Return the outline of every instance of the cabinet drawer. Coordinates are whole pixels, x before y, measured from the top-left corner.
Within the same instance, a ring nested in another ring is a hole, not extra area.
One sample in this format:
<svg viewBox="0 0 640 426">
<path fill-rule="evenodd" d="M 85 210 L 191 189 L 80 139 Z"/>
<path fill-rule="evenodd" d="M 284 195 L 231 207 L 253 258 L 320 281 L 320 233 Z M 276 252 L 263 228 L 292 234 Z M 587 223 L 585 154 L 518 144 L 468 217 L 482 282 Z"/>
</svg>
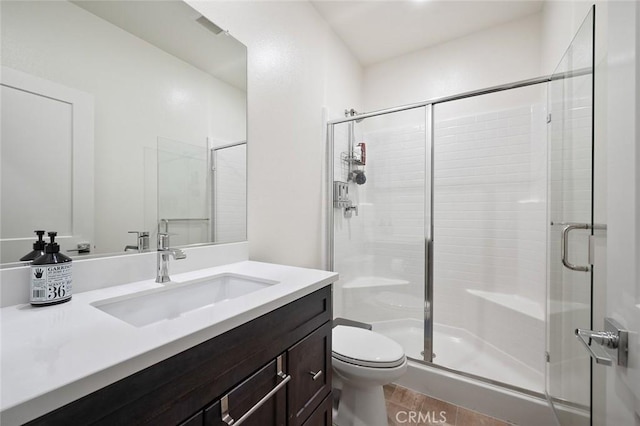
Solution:
<svg viewBox="0 0 640 426">
<path fill-rule="evenodd" d="M 321 403 L 320 405 L 311 415 L 304 423 L 303 426 L 332 426 L 332 415 L 333 399 L 330 393 Z"/>
<path fill-rule="evenodd" d="M 204 416 L 204 426 L 226 426 L 230 423 L 238 422 L 246 413 L 247 417 L 242 425 L 269 426 L 284 426 L 286 422 L 286 382 L 283 378 L 282 367 L 286 364 L 285 355 L 283 354 L 280 361 L 274 360 L 234 388 L 211 406 L 205 409 Z M 273 394 L 273 391 L 279 387 L 280 389 Z M 255 407 L 255 411 L 249 413 Z"/>
<path fill-rule="evenodd" d="M 179 424 L 179 426 L 203 426 L 204 418 L 204 413 L 203 411 L 199 411 L 199 412 L 193 415 L 193 416 Z"/>
<path fill-rule="evenodd" d="M 292 347 L 288 352 L 288 371 L 292 378 L 289 385 L 288 399 L 289 405 L 289 425 L 295 426 L 300 425 L 305 421 L 320 403 L 331 391 L 331 379 L 332 375 L 331 362 L 331 322 L 328 322 Z"/>
</svg>

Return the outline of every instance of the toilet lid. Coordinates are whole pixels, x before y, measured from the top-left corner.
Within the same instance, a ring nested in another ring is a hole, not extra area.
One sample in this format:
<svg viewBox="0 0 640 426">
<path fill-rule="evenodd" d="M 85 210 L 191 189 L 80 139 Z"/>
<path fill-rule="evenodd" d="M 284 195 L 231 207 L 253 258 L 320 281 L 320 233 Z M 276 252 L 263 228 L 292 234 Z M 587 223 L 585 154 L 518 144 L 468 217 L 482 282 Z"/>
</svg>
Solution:
<svg viewBox="0 0 640 426">
<path fill-rule="evenodd" d="M 361 328 L 346 326 L 337 326 L 333 328 L 332 337 L 332 355 L 339 360 L 357 365 L 377 368 L 394 367 L 401 365 L 405 360 L 405 356 L 403 348 L 395 341 L 385 336 L 375 332 Z"/>
</svg>

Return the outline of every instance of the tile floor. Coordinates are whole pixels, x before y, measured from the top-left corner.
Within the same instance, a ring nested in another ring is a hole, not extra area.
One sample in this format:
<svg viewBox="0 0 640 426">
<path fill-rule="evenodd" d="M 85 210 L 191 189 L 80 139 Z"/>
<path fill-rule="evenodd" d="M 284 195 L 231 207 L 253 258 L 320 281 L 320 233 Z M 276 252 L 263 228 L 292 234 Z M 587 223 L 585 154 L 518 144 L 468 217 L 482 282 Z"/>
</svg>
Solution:
<svg viewBox="0 0 640 426">
<path fill-rule="evenodd" d="M 442 401 L 430 397 L 400 386 L 391 384 L 384 387 L 389 426 L 412 426 L 441 425 L 460 426 L 508 426 L 509 423 Z"/>
</svg>

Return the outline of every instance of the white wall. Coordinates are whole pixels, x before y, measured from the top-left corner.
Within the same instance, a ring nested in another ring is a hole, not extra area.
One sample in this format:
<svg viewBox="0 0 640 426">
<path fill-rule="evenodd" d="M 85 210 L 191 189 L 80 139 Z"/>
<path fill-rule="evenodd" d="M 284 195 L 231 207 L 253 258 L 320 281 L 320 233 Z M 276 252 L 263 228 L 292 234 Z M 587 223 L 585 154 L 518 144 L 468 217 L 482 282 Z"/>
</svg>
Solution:
<svg viewBox="0 0 640 426">
<path fill-rule="evenodd" d="M 95 95 L 95 190 L 96 252 L 122 252 L 125 245 L 134 243 L 136 238 L 126 231 L 149 229 L 154 223 L 145 223 L 144 148 L 155 148 L 158 136 L 206 146 L 206 138 L 212 136 L 222 140 L 235 141 L 244 139 L 244 114 L 245 94 L 115 26 L 70 3 L 64 2 L 2 2 L 2 61 L 4 65 Z M 146 209 L 155 207 L 153 203 L 147 203 Z"/>
<path fill-rule="evenodd" d="M 548 75 L 552 73 L 561 60 L 567 48 L 571 42 L 594 2 L 593 1 L 571 0 L 566 1 L 544 1 L 541 20 L 541 66 L 542 74 Z M 597 2 L 598 4 L 604 6 L 604 2 Z M 601 21 L 596 24 L 602 25 Z"/>
<path fill-rule="evenodd" d="M 609 72 L 607 104 L 608 110 L 608 169 L 607 204 L 608 208 L 606 302 L 605 314 L 614 318 L 629 329 L 629 364 L 627 368 L 620 367 L 606 368 L 605 390 L 606 400 L 605 415 L 607 425 L 640 425 L 640 221 L 640 91 L 640 7 L 637 2 L 610 2 L 608 6 L 609 12 L 607 64 Z"/>
<path fill-rule="evenodd" d="M 365 109 L 369 111 L 426 100 L 540 76 L 540 15 L 536 14 L 525 18 L 479 32 L 413 53 L 374 65 L 366 69 L 364 81 Z"/>
<path fill-rule="evenodd" d="M 230 33 L 248 47 L 248 198 L 248 238 L 250 242 L 250 255 L 251 259 L 309 267 L 322 267 L 322 250 L 325 238 L 322 225 L 324 147 L 322 106 L 328 107 L 331 119 L 342 116 L 344 109 L 349 107 L 360 108 L 362 71 L 359 64 L 311 5 L 305 2 L 190 2 L 191 5 Z"/>
</svg>

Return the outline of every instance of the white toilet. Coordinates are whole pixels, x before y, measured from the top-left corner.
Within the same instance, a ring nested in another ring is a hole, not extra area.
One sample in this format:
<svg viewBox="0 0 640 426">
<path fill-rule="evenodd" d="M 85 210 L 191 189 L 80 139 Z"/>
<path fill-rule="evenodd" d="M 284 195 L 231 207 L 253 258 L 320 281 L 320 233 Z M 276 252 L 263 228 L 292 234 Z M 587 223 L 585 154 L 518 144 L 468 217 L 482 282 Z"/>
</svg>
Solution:
<svg viewBox="0 0 640 426">
<path fill-rule="evenodd" d="M 383 385 L 390 383 L 402 376 L 407 368 L 407 361 L 402 347 L 390 338 L 366 329 L 340 325 L 333 328 L 332 337 L 332 362 L 333 370 L 342 385 L 337 417 L 333 420 L 335 425 L 342 426 L 387 426 L 387 416 L 383 389 Z"/>
</svg>

